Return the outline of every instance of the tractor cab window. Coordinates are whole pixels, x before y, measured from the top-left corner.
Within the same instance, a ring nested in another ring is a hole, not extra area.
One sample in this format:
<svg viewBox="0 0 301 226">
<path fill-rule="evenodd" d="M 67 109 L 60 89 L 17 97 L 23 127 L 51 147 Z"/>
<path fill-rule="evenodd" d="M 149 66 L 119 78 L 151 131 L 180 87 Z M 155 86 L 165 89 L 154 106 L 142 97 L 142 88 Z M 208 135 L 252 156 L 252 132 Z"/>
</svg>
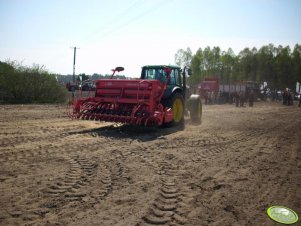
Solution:
<svg viewBox="0 0 301 226">
<path fill-rule="evenodd" d="M 166 80 L 166 78 L 164 70 L 161 68 L 144 68 L 142 72 L 141 78 L 143 79 L 152 80 L 158 80 L 162 82 L 163 84 Z"/>
<path fill-rule="evenodd" d="M 170 79 L 168 84 L 173 85 L 177 84 L 176 83 L 175 71 L 173 68 L 170 75 Z"/>
<path fill-rule="evenodd" d="M 142 79 L 152 80 L 153 79 L 158 80 L 163 83 L 167 82 L 166 81 L 166 75 L 163 68 L 143 68 L 141 76 Z M 181 86 L 182 82 L 181 74 L 179 70 L 180 69 L 177 69 L 173 68 L 171 72 L 170 77 L 168 84 L 170 85 L 174 85 Z"/>
<path fill-rule="evenodd" d="M 181 87 L 183 83 L 183 78 L 179 69 L 175 69 L 175 76 L 177 79 L 177 83 L 176 84 Z"/>
<path fill-rule="evenodd" d="M 181 74 L 178 69 L 172 69 L 172 72 L 171 72 L 169 84 L 172 85 L 181 86 L 182 82 Z"/>
</svg>

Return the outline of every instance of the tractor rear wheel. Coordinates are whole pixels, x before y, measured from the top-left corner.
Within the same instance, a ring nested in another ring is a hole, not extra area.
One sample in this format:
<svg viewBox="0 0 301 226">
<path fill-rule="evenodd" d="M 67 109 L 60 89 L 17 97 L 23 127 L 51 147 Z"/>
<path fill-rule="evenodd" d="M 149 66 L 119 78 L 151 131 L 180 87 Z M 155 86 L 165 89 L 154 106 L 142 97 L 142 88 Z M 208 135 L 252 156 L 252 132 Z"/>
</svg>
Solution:
<svg viewBox="0 0 301 226">
<path fill-rule="evenodd" d="M 178 92 L 171 94 L 171 97 L 166 100 L 166 105 L 164 106 L 171 108 L 173 112 L 173 119 L 171 123 L 168 123 L 164 125 L 171 126 L 179 126 L 184 125 L 184 99 L 182 94 Z"/>
<path fill-rule="evenodd" d="M 201 122 L 202 114 L 202 105 L 200 97 L 200 95 L 195 95 L 195 94 L 190 96 L 189 101 L 190 117 L 192 122 L 199 123 Z"/>
</svg>

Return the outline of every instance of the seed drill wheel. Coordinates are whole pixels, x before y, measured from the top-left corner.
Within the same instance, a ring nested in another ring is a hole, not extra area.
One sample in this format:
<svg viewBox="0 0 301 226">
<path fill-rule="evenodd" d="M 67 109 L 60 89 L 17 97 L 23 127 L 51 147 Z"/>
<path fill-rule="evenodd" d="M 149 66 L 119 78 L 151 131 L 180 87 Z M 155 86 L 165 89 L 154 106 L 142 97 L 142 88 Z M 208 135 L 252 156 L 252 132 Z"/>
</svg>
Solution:
<svg viewBox="0 0 301 226">
<path fill-rule="evenodd" d="M 190 109 L 190 117 L 192 122 L 200 123 L 201 122 L 202 114 L 202 105 L 201 100 L 199 95 L 194 94 L 192 95 L 191 95 L 189 99 Z"/>
<path fill-rule="evenodd" d="M 166 102 L 166 106 L 172 109 L 173 113 L 173 121 L 170 123 L 165 124 L 165 126 L 180 126 L 184 125 L 184 99 L 182 94 L 180 93 L 176 92 L 171 95 L 171 96 Z"/>
</svg>

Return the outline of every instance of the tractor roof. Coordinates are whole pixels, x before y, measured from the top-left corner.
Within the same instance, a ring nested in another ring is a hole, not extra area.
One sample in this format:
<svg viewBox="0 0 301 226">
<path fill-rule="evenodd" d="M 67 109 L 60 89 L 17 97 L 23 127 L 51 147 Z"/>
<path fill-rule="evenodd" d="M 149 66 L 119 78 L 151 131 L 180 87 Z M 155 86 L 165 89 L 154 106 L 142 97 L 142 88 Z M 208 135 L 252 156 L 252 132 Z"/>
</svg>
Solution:
<svg viewBox="0 0 301 226">
<path fill-rule="evenodd" d="M 143 66 L 143 68 L 163 68 L 168 67 L 169 68 L 180 69 L 180 67 L 179 66 L 169 65 L 145 65 L 147 66 Z"/>
</svg>

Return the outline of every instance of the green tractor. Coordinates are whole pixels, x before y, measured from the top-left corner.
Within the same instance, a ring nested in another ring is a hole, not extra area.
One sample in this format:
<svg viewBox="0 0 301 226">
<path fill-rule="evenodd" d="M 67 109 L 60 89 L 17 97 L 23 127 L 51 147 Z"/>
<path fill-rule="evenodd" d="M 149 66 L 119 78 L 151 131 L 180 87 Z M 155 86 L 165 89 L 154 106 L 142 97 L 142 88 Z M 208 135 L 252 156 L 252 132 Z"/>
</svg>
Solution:
<svg viewBox="0 0 301 226">
<path fill-rule="evenodd" d="M 186 84 L 187 76 L 191 76 L 191 69 L 187 68 L 182 69 L 178 66 L 162 65 L 151 65 L 142 67 L 141 78 L 139 79 L 146 80 L 158 80 L 164 83 L 168 82 L 166 88 L 161 100 L 161 103 L 164 107 L 171 108 L 173 112 L 173 119 L 170 123 L 166 123 L 163 125 L 172 126 L 179 126 L 184 124 L 184 114 L 189 112 L 191 120 L 196 123 L 201 122 L 202 112 L 202 105 L 201 100 L 199 95 L 195 94 L 190 95 L 190 91 Z M 165 70 L 168 68 L 169 70 Z"/>
</svg>

